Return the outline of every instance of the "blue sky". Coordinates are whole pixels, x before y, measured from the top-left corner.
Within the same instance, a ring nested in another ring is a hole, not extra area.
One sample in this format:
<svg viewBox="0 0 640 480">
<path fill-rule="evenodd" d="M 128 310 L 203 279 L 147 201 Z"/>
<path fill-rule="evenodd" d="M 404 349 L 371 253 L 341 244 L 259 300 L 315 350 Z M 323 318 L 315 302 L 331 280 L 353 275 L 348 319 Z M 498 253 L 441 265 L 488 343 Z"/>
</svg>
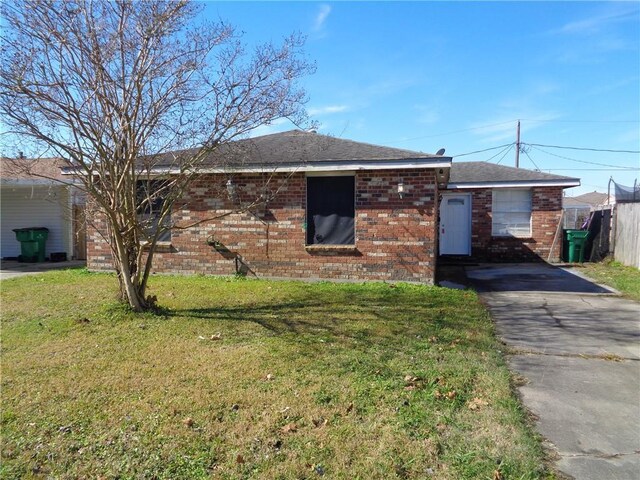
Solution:
<svg viewBox="0 0 640 480">
<path fill-rule="evenodd" d="M 516 120 L 521 119 L 523 143 L 616 150 L 640 151 L 640 2 L 214 2 L 207 3 L 203 15 L 223 19 L 243 30 L 247 44 L 279 40 L 295 30 L 308 36 L 305 52 L 317 64 L 317 72 L 302 82 L 309 95 L 308 110 L 320 124 L 319 132 L 360 141 L 433 153 L 442 147 L 454 156 L 515 142 Z M 520 157 L 521 167 L 581 178 L 583 186 L 567 191 L 570 196 L 595 190 L 606 191 L 609 177 L 627 186 L 640 176 L 640 155 L 531 146 Z M 514 166 L 515 149 L 505 147 L 453 159 L 460 161 L 491 161 Z M 255 134 L 264 134 L 293 128 L 285 122 L 261 128 Z M 623 170 L 593 163 L 627 167 Z"/>
</svg>

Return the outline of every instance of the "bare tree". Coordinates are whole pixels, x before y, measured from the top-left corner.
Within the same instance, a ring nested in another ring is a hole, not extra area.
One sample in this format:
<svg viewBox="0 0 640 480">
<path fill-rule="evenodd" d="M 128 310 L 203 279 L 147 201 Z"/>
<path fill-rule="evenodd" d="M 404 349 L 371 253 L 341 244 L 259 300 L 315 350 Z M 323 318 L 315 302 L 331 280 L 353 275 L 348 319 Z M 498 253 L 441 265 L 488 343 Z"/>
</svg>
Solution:
<svg viewBox="0 0 640 480">
<path fill-rule="evenodd" d="M 284 117 L 299 125 L 306 121 L 304 91 L 297 86 L 300 78 L 314 70 L 302 53 L 303 39 L 296 34 L 284 39 L 281 45 L 264 44 L 248 52 L 233 28 L 223 22 L 211 23 L 195 22 L 201 6 L 188 1 L 62 0 L 21 0 L 2 3 L 3 28 L 0 83 L 0 108 L 7 138 L 20 140 L 22 148 L 43 149 L 64 158 L 88 195 L 107 220 L 109 241 L 119 281 L 121 298 L 138 312 L 152 306 L 145 293 L 157 241 L 173 225 L 168 221 L 173 203 L 182 195 L 203 162 L 228 143 L 259 126 Z M 160 170 L 171 175 L 157 176 Z"/>
</svg>

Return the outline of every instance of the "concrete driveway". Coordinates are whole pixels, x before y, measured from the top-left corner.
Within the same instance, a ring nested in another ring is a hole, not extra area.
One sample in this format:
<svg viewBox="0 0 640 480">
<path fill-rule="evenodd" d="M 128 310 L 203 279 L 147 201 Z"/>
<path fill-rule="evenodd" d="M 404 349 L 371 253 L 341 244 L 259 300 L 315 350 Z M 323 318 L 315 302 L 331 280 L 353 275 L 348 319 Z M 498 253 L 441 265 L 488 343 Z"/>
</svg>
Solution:
<svg viewBox="0 0 640 480">
<path fill-rule="evenodd" d="M 5 261 L 3 260 L 0 265 L 0 280 L 41 273 L 46 271 L 60 269 L 79 267 L 86 266 L 86 261 L 77 260 L 62 262 L 21 263 L 16 261 Z"/>
<path fill-rule="evenodd" d="M 570 269 L 557 268 L 544 264 L 501 264 L 465 267 L 467 278 L 486 303 L 496 323 L 498 333 L 509 349 L 508 361 L 513 371 L 523 378 L 523 384 L 519 389 L 524 405 L 536 416 L 538 429 L 558 455 L 557 468 L 575 479 L 640 479 L 640 304 L 620 298 L 610 289 L 597 285 Z"/>
</svg>

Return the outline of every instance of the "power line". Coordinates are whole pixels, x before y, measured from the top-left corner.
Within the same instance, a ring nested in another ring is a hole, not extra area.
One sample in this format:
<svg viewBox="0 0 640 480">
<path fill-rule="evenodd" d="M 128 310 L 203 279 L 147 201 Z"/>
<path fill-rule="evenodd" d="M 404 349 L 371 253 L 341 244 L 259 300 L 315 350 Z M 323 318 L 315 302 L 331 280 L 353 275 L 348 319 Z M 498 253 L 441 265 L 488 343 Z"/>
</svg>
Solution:
<svg viewBox="0 0 640 480">
<path fill-rule="evenodd" d="M 496 163 L 496 164 L 500 164 L 501 162 L 505 157 L 512 149 L 513 148 L 513 144 L 511 145 L 509 145 L 501 157 Z M 497 154 L 492 157 L 491 158 L 491 159 L 498 155 L 499 154 Z M 501 151 L 500 153 L 502 153 Z"/>
<path fill-rule="evenodd" d="M 459 157 L 466 156 L 478 153 L 482 153 L 485 152 L 502 148 L 513 145 L 513 143 L 508 143 L 510 144 L 505 144 L 498 146 L 485 149 L 466 153 L 456 155 L 452 155 L 452 157 Z"/>
<path fill-rule="evenodd" d="M 513 146 L 513 144 L 508 144 L 505 149 L 500 151 L 497 153 L 488 158 L 489 159 L 484 160 L 485 162 L 489 162 L 495 158 L 496 157 L 504 153 L 509 151 Z"/>
<path fill-rule="evenodd" d="M 535 149 L 555 157 L 564 159 L 580 163 L 602 166 L 619 169 L 638 170 L 633 167 L 631 167 L 616 165 L 580 160 L 565 156 L 556 154 L 545 150 L 538 147 L 533 144 L 526 144 Z"/>
<path fill-rule="evenodd" d="M 532 146 L 544 147 L 548 148 L 567 149 L 573 150 L 588 151 L 602 152 L 615 153 L 625 153 L 636 154 L 640 153 L 640 151 L 636 150 L 626 150 L 604 149 L 593 148 L 581 147 L 574 147 L 566 146 L 550 145 L 530 143 L 527 143 L 527 145 Z"/>
<path fill-rule="evenodd" d="M 566 168 L 546 169 L 545 167 L 544 171 L 606 171 L 627 172 L 640 171 L 640 168 L 572 168 Z"/>
<path fill-rule="evenodd" d="M 522 118 L 519 120 L 526 121 L 545 123 L 640 123 L 640 120 L 567 120 L 545 119 L 540 119 Z"/>
<path fill-rule="evenodd" d="M 531 157 L 528 152 L 527 150 L 523 150 L 524 154 L 526 155 L 536 168 L 539 172 L 540 170 L 540 168 L 539 167 Z"/>
<path fill-rule="evenodd" d="M 400 143 L 415 140 L 445 136 L 453 134 L 476 130 L 480 130 L 491 127 L 504 125 L 513 123 L 517 120 L 511 120 L 503 122 L 472 127 L 438 134 L 422 136 L 403 139 L 385 143 Z"/>
</svg>

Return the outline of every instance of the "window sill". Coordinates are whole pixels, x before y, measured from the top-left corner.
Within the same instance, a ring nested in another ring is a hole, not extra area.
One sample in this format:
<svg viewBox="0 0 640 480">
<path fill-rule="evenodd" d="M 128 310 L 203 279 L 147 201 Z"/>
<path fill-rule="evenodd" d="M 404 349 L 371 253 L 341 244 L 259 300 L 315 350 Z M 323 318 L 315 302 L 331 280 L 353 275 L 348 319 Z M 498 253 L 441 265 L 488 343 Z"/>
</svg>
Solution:
<svg viewBox="0 0 640 480">
<path fill-rule="evenodd" d="M 160 241 L 156 242 L 155 252 L 168 252 L 172 251 L 172 246 L 173 248 L 171 241 Z M 150 242 L 142 242 L 141 246 L 143 250 L 149 250 L 150 246 Z"/>
<path fill-rule="evenodd" d="M 521 236 L 507 235 L 492 235 L 492 238 L 497 239 L 508 239 L 524 241 L 532 241 L 533 237 L 530 235 Z"/>
<path fill-rule="evenodd" d="M 329 245 L 319 244 L 317 245 L 306 245 L 305 250 L 309 252 L 333 252 L 331 251 L 340 252 L 353 252 L 357 251 L 356 245 Z"/>
</svg>

